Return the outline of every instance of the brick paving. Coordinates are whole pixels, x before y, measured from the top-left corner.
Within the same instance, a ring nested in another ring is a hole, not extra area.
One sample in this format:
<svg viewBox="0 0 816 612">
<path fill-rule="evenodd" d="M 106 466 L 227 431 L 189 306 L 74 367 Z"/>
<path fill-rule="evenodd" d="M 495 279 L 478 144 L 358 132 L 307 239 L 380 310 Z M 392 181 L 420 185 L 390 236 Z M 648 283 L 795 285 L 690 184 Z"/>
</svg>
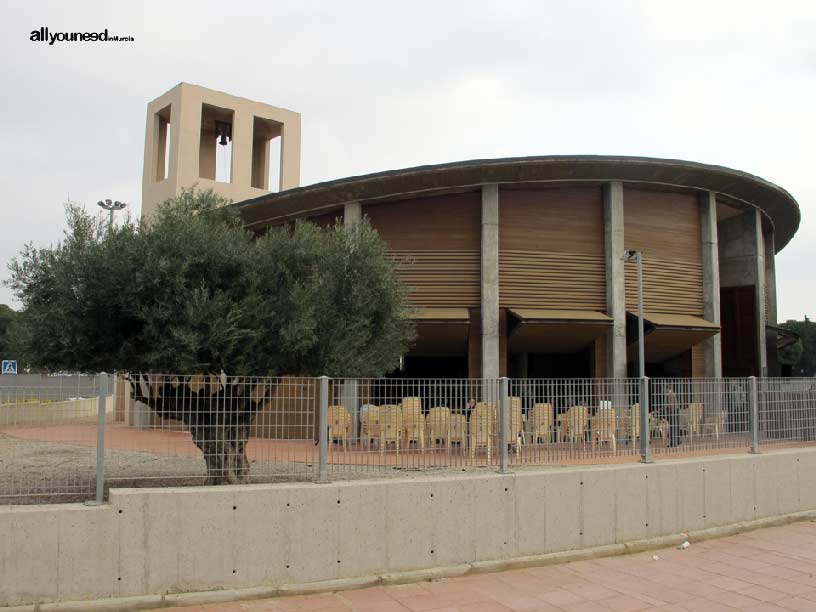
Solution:
<svg viewBox="0 0 816 612">
<path fill-rule="evenodd" d="M 755 531 L 726 538 L 693 544 L 686 550 L 668 549 L 615 557 L 399 586 L 378 587 L 335 593 L 216 604 L 163 610 L 211 612 L 277 612 L 292 611 L 337 612 L 642 612 L 652 611 L 673 612 L 801 612 L 816 611 L 816 522 L 803 522 Z"/>
</svg>

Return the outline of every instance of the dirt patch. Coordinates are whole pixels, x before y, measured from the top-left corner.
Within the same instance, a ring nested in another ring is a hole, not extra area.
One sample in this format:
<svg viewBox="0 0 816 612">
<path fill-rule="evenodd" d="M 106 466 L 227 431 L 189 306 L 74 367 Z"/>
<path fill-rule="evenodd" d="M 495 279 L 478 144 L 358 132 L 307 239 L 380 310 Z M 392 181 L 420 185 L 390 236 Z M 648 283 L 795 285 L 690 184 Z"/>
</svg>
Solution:
<svg viewBox="0 0 816 612">
<path fill-rule="evenodd" d="M 0 433 L 0 504 L 35 504 L 83 502 L 94 498 L 96 483 L 96 449 L 84 445 L 22 439 Z M 199 486 L 206 482 L 205 464 L 202 456 L 178 455 L 107 449 L 105 453 L 105 498 L 110 488 L 143 487 Z M 266 483 L 308 481 L 317 479 L 317 464 L 297 462 L 251 460 L 250 465 L 250 483 Z M 330 466 L 330 477 L 345 480 L 390 477 L 413 477 L 426 474 L 429 470 L 402 469 L 386 466 L 337 466 Z M 438 469 L 434 472 L 463 472 L 462 468 Z M 471 468 L 466 471 L 484 471 L 484 468 Z"/>
</svg>

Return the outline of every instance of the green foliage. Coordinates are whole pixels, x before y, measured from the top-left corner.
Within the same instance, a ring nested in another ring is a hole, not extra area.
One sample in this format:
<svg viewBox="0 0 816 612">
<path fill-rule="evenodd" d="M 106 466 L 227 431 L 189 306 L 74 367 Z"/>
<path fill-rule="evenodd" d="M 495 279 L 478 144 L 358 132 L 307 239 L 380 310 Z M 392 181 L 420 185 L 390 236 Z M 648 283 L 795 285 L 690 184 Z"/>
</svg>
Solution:
<svg viewBox="0 0 816 612">
<path fill-rule="evenodd" d="M 226 372 L 230 374 L 267 375 L 378 376 L 394 368 L 414 334 L 405 316 L 408 307 L 405 291 L 377 233 L 365 222 L 356 228 L 336 227 L 326 231 L 304 222 L 257 237 L 244 229 L 236 210 L 214 193 L 189 190 L 162 205 L 150 222 L 140 224 L 128 219 L 108 232 L 107 225 L 73 204 L 66 207 L 68 228 L 63 241 L 55 247 L 37 249 L 29 244 L 11 264 L 11 285 L 24 305 L 20 315 L 23 345 L 31 364 L 51 369 L 148 371 L 153 372 Z"/>
<path fill-rule="evenodd" d="M 14 359 L 15 357 L 12 353 L 11 338 L 12 330 L 17 314 L 15 311 L 5 304 L 0 304 L 0 358 L 9 358 Z"/>
<path fill-rule="evenodd" d="M 792 343 L 779 351 L 779 361 L 781 364 L 795 366 L 798 364 L 802 356 L 804 350 L 801 338 Z"/>
<path fill-rule="evenodd" d="M 800 336 L 801 348 L 801 356 L 798 362 L 797 368 L 800 374 L 804 376 L 812 376 L 816 375 L 816 324 L 805 316 L 803 321 L 789 320 L 780 326 L 784 328 L 792 331 Z"/>
</svg>

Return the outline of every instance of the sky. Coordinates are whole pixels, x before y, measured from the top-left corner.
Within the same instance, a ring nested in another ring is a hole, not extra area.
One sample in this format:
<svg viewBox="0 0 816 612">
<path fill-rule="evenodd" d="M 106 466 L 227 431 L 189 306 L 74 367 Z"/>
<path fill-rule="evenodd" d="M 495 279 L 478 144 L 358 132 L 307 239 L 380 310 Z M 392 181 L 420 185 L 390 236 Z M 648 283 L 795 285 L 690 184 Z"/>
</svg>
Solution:
<svg viewBox="0 0 816 612">
<path fill-rule="evenodd" d="M 301 184 L 402 167 L 480 158 L 559 154 L 620 154 L 684 159 L 742 169 L 786 188 L 800 203 L 803 223 L 793 240 L 777 257 L 779 320 L 816 316 L 816 188 L 814 158 L 816 127 L 816 2 L 612 1 L 325 1 L 6 2 L 0 66 L 0 179 L 4 194 L 0 227 L 0 261 L 7 262 L 29 241 L 42 246 L 59 241 L 63 228 L 63 206 L 68 199 L 92 207 L 103 198 L 123 200 L 137 213 L 140 205 L 146 105 L 182 80 L 297 111 L 303 120 Z M 128 43 L 31 42 L 30 32 L 45 25 L 56 31 L 102 31 L 135 37 Z M 0 287 L 0 302 L 19 307 L 8 287 Z"/>
</svg>

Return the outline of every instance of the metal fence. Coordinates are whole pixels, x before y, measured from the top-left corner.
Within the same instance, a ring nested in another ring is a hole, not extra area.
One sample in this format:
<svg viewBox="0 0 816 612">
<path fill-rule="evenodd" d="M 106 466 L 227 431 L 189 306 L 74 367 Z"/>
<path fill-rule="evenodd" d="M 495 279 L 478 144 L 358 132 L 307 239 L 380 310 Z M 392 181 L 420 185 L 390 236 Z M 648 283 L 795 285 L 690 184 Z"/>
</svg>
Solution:
<svg viewBox="0 0 816 612">
<path fill-rule="evenodd" d="M 97 427 L 100 411 L 100 377 L 80 375 L 50 376 L 23 375 L 0 377 L 0 503 L 31 503 L 95 498 Z M 103 414 L 107 414 L 111 407 L 106 399 L 101 409 Z"/>
<path fill-rule="evenodd" d="M 88 379 L 69 395 L 53 383 L 42 387 L 0 386 L 0 504 L 93 500 L 101 502 L 108 487 L 193 485 L 300 480 L 325 482 L 330 479 L 404 475 L 413 471 L 498 469 L 504 471 L 525 466 L 606 463 L 684 455 L 758 451 L 765 445 L 809 445 L 816 441 L 816 379 L 354 379 L 156 375 L 132 375 L 115 379 L 102 375 Z"/>
</svg>

